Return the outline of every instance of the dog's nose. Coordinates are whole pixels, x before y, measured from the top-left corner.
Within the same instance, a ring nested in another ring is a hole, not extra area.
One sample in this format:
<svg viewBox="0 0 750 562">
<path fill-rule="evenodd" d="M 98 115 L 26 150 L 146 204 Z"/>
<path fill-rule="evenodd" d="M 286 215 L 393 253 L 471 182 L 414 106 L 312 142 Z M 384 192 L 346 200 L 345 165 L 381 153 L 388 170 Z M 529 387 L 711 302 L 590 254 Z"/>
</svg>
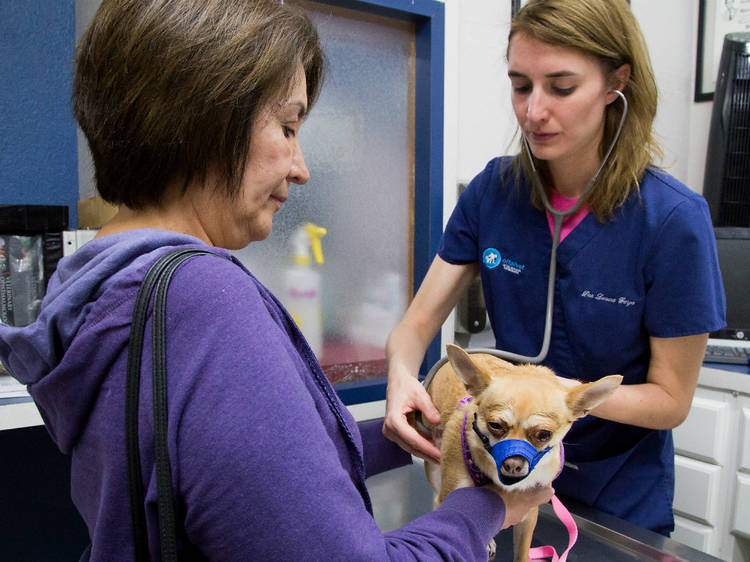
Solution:
<svg viewBox="0 0 750 562">
<path fill-rule="evenodd" d="M 517 478 L 526 476 L 528 472 L 529 463 L 523 456 L 511 456 L 504 460 L 501 469 L 501 474 L 504 476 L 515 477 Z"/>
</svg>

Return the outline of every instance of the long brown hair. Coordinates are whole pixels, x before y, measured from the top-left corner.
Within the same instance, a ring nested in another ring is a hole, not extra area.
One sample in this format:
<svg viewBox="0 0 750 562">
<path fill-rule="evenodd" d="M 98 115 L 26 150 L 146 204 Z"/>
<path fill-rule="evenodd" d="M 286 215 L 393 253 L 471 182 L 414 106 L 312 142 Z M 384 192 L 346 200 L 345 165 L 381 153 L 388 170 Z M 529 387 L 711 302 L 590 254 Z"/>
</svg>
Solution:
<svg viewBox="0 0 750 562">
<path fill-rule="evenodd" d="M 94 163 L 97 188 L 104 200 L 137 209 L 159 203 L 169 183 L 179 180 L 185 188 L 193 179 L 205 180 L 209 171 L 218 173 L 220 185 L 232 197 L 238 193 L 249 149 L 251 127 L 261 111 L 274 101 L 281 101 L 289 93 L 301 64 L 307 81 L 308 110 L 314 103 L 321 88 L 324 60 L 316 30 L 307 16 L 299 9 L 275 0 L 104 0 L 77 47 L 73 95 L 73 112 L 88 140 Z"/>
<path fill-rule="evenodd" d="M 607 79 L 611 80 L 615 70 L 623 64 L 629 64 L 631 68 L 630 78 L 622 90 L 628 101 L 629 110 L 619 139 L 602 171 L 586 197 L 586 203 L 599 220 L 603 221 L 612 217 L 614 212 L 633 192 L 638 190 L 641 177 L 648 166 L 661 157 L 662 152 L 654 136 L 652 127 L 657 107 L 657 88 L 646 44 L 638 24 L 626 0 L 530 0 L 511 23 L 509 41 L 518 32 L 548 44 L 575 50 L 598 61 Z M 599 149 L 601 159 L 611 142 L 619 124 L 623 109 L 623 103 L 618 99 L 606 107 L 603 139 Z M 521 153 L 515 157 L 516 169 L 531 178 L 530 155 L 522 144 Z M 544 182 L 550 186 L 551 178 L 546 163 L 535 158 L 534 162 Z M 541 197 L 532 189 L 532 203 L 542 209 Z"/>
</svg>

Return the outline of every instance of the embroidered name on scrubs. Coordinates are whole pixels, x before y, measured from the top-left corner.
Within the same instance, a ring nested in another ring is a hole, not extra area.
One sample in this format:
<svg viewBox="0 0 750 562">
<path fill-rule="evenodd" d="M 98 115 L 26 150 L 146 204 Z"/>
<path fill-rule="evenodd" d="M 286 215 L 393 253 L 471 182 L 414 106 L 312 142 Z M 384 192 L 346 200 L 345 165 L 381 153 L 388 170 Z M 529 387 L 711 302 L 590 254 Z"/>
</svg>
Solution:
<svg viewBox="0 0 750 562">
<path fill-rule="evenodd" d="M 602 293 L 597 293 L 595 294 L 588 290 L 584 290 L 581 294 L 581 297 L 609 303 L 621 305 L 626 307 L 626 308 L 634 305 L 636 301 L 634 301 L 622 296 L 616 297 L 611 297 L 607 296 Z"/>
<path fill-rule="evenodd" d="M 526 266 L 508 258 L 503 258 L 499 251 L 495 248 L 490 248 L 484 249 L 482 260 L 483 264 L 489 269 L 493 269 L 499 266 L 504 270 L 517 275 L 523 272 Z"/>
</svg>

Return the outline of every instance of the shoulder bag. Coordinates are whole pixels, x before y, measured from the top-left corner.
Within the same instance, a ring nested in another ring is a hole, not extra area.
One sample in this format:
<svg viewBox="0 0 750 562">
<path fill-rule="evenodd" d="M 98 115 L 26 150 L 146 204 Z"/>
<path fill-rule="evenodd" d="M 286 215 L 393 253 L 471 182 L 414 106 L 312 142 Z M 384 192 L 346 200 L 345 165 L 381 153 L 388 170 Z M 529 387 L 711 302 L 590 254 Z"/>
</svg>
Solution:
<svg viewBox="0 0 750 562">
<path fill-rule="evenodd" d="M 167 253 L 156 260 L 145 276 L 136 298 L 130 334 L 127 370 L 126 395 L 126 436 L 127 462 L 131 516 L 136 561 L 149 561 L 149 553 L 145 511 L 145 499 L 138 442 L 138 408 L 142 351 L 148 308 L 153 293 L 152 332 L 152 380 L 154 431 L 154 444 L 157 486 L 157 498 L 161 559 L 166 562 L 178 561 L 176 520 L 167 439 L 166 332 L 166 299 L 168 286 L 177 267 L 186 260 L 198 255 L 213 254 L 226 259 L 224 255 L 208 250 L 182 248 Z"/>
</svg>

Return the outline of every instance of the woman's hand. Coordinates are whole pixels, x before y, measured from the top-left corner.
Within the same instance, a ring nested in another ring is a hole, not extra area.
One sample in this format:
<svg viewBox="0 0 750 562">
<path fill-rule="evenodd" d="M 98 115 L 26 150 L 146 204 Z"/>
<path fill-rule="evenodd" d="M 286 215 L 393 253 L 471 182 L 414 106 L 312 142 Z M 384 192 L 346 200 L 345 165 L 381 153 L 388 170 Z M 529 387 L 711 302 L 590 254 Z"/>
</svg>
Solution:
<svg viewBox="0 0 750 562">
<path fill-rule="evenodd" d="M 554 494 L 554 490 L 551 485 L 539 486 L 523 490 L 508 490 L 492 485 L 491 487 L 500 495 L 505 503 L 506 513 L 502 528 L 505 529 L 521 522 L 525 517 L 529 510 L 545 503 L 549 502 Z"/>
<path fill-rule="evenodd" d="M 383 434 L 411 454 L 434 463 L 440 463 L 440 450 L 407 422 L 407 414 L 418 411 L 429 421 L 434 424 L 440 423 L 440 416 L 429 395 L 417 378 L 406 372 L 399 372 L 389 371 L 386 398 L 386 409 Z"/>
</svg>

